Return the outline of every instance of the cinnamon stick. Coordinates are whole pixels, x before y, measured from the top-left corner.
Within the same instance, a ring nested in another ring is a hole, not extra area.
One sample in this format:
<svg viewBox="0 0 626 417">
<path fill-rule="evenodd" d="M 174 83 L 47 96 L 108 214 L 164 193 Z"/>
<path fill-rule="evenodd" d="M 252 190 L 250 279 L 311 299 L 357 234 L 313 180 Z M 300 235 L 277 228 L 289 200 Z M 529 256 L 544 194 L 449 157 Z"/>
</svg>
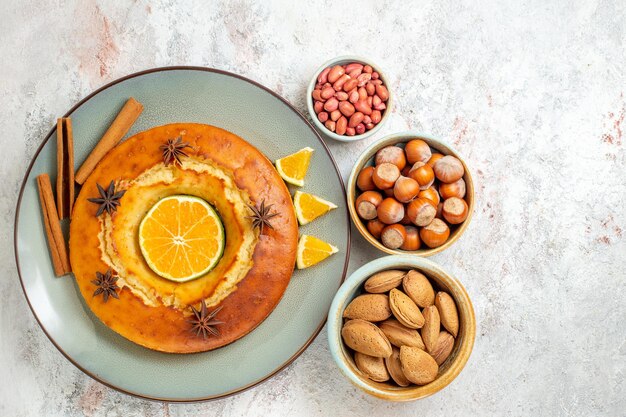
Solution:
<svg viewBox="0 0 626 417">
<path fill-rule="evenodd" d="M 57 121 L 57 180 L 56 178 L 57 206 L 59 219 L 69 218 L 71 215 L 74 199 L 75 186 L 74 185 L 74 165 L 73 142 L 72 126 L 71 119 L 67 118 L 59 118 Z"/>
<path fill-rule="evenodd" d="M 55 206 L 54 197 L 50 180 L 48 174 L 42 174 L 37 177 L 37 182 L 45 230 L 49 249 L 52 260 L 54 271 L 56 276 L 62 276 L 71 272 L 71 268 L 67 251 L 64 237 L 61 230 L 60 221 L 58 217 L 58 212 Z"/>
<path fill-rule="evenodd" d="M 125 136 L 141 113 L 143 109 L 143 105 L 131 97 L 125 104 L 109 128 L 105 133 L 99 142 L 76 173 L 75 180 L 78 184 L 83 184 L 101 159 Z"/>
</svg>

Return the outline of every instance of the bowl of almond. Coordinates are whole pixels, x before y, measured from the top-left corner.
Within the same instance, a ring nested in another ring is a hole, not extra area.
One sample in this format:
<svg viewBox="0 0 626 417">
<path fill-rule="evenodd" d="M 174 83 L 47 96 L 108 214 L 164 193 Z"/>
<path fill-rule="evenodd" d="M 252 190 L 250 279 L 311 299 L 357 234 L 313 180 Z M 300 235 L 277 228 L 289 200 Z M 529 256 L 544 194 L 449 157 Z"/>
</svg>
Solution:
<svg viewBox="0 0 626 417">
<path fill-rule="evenodd" d="M 369 394 L 389 401 L 412 401 L 434 394 L 450 384 L 460 373 L 469 359 L 475 339 L 475 318 L 472 303 L 463 285 L 437 264 L 424 258 L 404 255 L 394 255 L 377 259 L 366 264 L 354 272 L 339 289 L 330 308 L 328 319 L 328 336 L 331 353 L 341 372 L 355 385 Z"/>
<path fill-rule="evenodd" d="M 374 143 L 359 156 L 348 179 L 347 198 L 350 215 L 357 229 L 365 239 L 378 249 L 389 254 L 411 254 L 421 256 L 429 256 L 442 251 L 449 247 L 464 233 L 470 222 L 474 208 L 474 188 L 471 173 L 461 156 L 445 142 L 427 134 L 414 132 L 403 132 L 389 135 Z"/>
</svg>

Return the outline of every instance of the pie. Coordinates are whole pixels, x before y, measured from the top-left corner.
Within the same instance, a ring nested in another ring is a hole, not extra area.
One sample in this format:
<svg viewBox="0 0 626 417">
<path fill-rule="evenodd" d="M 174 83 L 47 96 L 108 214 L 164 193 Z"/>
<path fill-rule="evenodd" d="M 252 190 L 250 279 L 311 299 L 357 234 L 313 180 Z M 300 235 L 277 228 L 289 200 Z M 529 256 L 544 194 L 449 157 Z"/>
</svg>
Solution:
<svg viewBox="0 0 626 417">
<path fill-rule="evenodd" d="M 221 347 L 244 336 L 262 322 L 278 304 L 291 278 L 296 260 L 298 226 L 290 194 L 285 184 L 270 161 L 258 150 L 243 139 L 223 129 L 203 124 L 179 123 L 156 127 L 137 134 L 112 149 L 100 162 L 83 185 L 74 206 L 70 227 L 70 262 L 81 293 L 87 305 L 102 322 L 123 337 L 148 348 L 166 352 L 185 353 L 205 351 Z"/>
</svg>

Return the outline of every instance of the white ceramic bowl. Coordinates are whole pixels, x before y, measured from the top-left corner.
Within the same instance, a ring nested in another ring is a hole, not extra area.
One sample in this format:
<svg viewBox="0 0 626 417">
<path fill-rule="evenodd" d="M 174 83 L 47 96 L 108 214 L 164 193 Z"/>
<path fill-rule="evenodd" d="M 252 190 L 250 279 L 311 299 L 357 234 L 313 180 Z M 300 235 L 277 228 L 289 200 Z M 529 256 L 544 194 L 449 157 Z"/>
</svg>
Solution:
<svg viewBox="0 0 626 417">
<path fill-rule="evenodd" d="M 336 294 L 330 308 L 328 318 L 328 336 L 331 355 L 341 371 L 351 383 L 367 393 L 376 397 L 391 401 L 409 401 L 419 399 L 434 394 L 448 385 L 458 376 L 469 359 L 474 343 L 476 328 L 473 306 L 464 286 L 437 264 L 427 259 L 415 256 L 402 255 L 394 255 L 377 259 L 366 264 L 354 272 L 342 285 Z M 411 386 L 404 388 L 388 383 L 374 382 L 363 375 L 356 367 L 351 351 L 344 344 L 341 335 L 343 322 L 342 313 L 351 300 L 361 293 L 364 281 L 375 273 L 390 269 L 417 269 L 429 278 L 436 290 L 443 290 L 449 293 L 456 303 L 459 316 L 459 331 L 451 354 L 440 367 L 438 376 L 433 382 L 422 386 Z"/>
<path fill-rule="evenodd" d="M 368 138 L 378 132 L 387 120 L 392 110 L 393 100 L 393 93 L 390 87 L 389 82 L 385 74 L 380 67 L 368 59 L 359 56 L 351 55 L 344 55 L 328 61 L 318 68 L 315 72 L 307 88 L 306 97 L 307 108 L 310 116 L 320 133 L 335 140 L 346 142 L 351 142 Z M 319 120 L 313 106 L 313 100 L 311 96 L 317 82 L 318 75 L 326 68 L 330 66 L 347 64 L 353 62 L 360 63 L 364 65 L 370 65 L 375 71 L 379 73 L 380 78 L 389 91 L 389 98 L 386 103 L 386 108 L 382 113 L 382 119 L 374 128 L 359 135 L 351 136 L 343 135 L 339 135 L 327 129 Z"/>
</svg>

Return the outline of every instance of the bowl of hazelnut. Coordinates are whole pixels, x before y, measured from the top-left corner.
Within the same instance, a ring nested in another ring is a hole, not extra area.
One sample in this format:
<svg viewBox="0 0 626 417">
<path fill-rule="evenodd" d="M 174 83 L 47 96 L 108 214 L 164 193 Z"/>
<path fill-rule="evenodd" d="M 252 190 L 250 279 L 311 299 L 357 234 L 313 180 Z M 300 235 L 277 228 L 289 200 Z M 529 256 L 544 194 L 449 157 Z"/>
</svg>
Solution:
<svg viewBox="0 0 626 417">
<path fill-rule="evenodd" d="M 474 207 L 474 188 L 471 174 L 462 158 L 453 148 L 433 136 L 414 132 L 403 132 L 387 136 L 372 145 L 361 154 L 351 171 L 347 188 L 347 197 L 350 216 L 362 236 L 381 251 L 391 254 L 414 254 L 420 256 L 429 256 L 444 250 L 454 243 L 464 232 L 470 221 Z"/>
<path fill-rule="evenodd" d="M 370 395 L 391 401 L 412 401 L 431 395 L 443 389 L 459 375 L 469 359 L 474 344 L 476 329 L 474 310 L 470 299 L 463 285 L 436 263 L 425 258 L 406 255 L 394 255 L 379 258 L 366 264 L 354 272 L 342 285 L 333 299 L 328 316 L 328 338 L 331 355 L 342 373 L 353 384 Z"/>
<path fill-rule="evenodd" d="M 391 111 L 392 97 L 388 87 L 388 81 L 379 66 L 364 58 L 350 55 L 338 57 L 327 62 L 317 69 L 308 87 L 306 95 L 307 105 L 310 116 L 318 130 L 326 136 L 336 140 L 348 142 L 367 138 L 379 131 Z"/>
</svg>

